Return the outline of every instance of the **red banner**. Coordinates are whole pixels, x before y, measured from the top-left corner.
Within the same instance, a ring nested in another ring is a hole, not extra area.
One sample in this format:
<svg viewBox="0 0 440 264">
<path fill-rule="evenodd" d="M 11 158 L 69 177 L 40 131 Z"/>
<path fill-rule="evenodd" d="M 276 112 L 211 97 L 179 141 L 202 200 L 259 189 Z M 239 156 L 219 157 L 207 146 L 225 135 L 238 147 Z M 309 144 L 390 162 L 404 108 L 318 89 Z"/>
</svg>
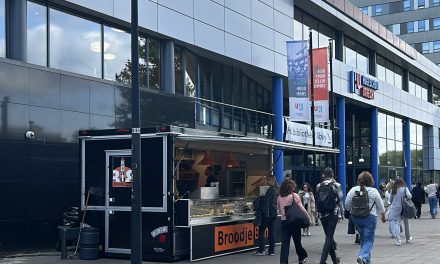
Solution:
<svg viewBox="0 0 440 264">
<path fill-rule="evenodd" d="M 315 122 L 329 122 L 329 105 L 328 100 L 329 96 L 328 91 L 328 65 L 327 52 L 328 48 L 324 47 L 324 48 L 313 49 L 313 77 L 314 101 L 314 108 Z"/>
</svg>

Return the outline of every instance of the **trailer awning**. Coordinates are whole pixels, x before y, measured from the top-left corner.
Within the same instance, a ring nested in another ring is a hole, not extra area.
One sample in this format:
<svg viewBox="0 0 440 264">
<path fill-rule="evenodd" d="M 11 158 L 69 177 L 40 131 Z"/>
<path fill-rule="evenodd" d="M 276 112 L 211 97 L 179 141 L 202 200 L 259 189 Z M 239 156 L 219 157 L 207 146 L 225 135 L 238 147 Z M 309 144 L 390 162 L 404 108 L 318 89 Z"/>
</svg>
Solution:
<svg viewBox="0 0 440 264">
<path fill-rule="evenodd" d="M 255 137 L 237 137 L 231 136 L 227 137 L 221 136 L 201 135 L 185 134 L 181 134 L 176 136 L 177 141 L 176 146 L 184 146 L 185 142 L 190 142 L 190 148 L 203 150 L 207 149 L 221 151 L 229 151 L 245 153 L 266 154 L 270 153 L 273 147 L 279 147 L 285 150 L 302 150 L 323 153 L 339 153 L 339 149 L 334 149 L 322 147 L 299 144 L 283 142 L 267 139 Z"/>
</svg>

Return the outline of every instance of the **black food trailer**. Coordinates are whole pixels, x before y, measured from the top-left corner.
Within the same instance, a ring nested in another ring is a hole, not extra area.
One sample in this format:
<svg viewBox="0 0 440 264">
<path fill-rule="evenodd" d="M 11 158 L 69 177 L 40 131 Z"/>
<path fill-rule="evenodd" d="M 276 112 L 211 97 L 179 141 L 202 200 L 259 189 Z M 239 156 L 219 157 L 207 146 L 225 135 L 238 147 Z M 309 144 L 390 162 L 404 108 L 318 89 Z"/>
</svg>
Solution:
<svg viewBox="0 0 440 264">
<path fill-rule="evenodd" d="M 256 137 L 229 135 L 201 130 L 166 126 L 141 129 L 142 210 L 142 251 L 144 260 L 169 262 L 189 257 L 193 261 L 255 248 L 258 243 L 258 227 L 253 226 L 254 213 L 252 209 L 252 201 L 266 189 L 260 184 L 263 177 L 271 173 L 272 157 L 272 150 L 274 146 L 286 148 L 300 148 L 304 146 L 274 141 Z M 84 130 L 79 133 L 81 156 L 81 206 L 84 211 L 87 202 L 87 223 L 100 229 L 101 255 L 111 257 L 130 257 L 131 191 L 132 176 L 131 167 L 131 131 L 127 129 L 112 129 L 110 130 Z M 206 177 L 202 174 L 209 164 L 218 179 L 218 183 L 204 188 Z M 226 163 L 213 161 L 232 157 L 232 152 L 238 160 L 231 169 Z M 280 242 L 280 219 L 275 222 L 276 242 Z M 208 150 L 212 151 L 213 158 L 204 163 Z"/>
</svg>

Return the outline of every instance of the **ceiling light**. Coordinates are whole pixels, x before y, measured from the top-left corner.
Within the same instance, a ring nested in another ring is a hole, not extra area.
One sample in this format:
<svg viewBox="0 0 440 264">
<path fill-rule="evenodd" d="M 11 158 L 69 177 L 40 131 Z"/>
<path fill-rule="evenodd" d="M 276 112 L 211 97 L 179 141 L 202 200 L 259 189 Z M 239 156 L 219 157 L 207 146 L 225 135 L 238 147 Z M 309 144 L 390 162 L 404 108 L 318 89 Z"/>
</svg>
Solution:
<svg viewBox="0 0 440 264">
<path fill-rule="evenodd" d="M 235 167 L 239 167 L 239 163 L 234 159 L 231 152 L 229 152 L 228 155 L 228 157 L 224 164 L 226 167 L 230 168 Z"/>
<path fill-rule="evenodd" d="M 116 58 L 117 57 L 113 54 L 109 53 L 105 53 L 104 55 L 104 59 L 107 60 L 112 60 Z"/>
<path fill-rule="evenodd" d="M 214 165 L 215 163 L 213 159 L 212 159 L 210 155 L 210 151 L 206 150 L 208 151 L 205 151 L 205 154 L 203 158 L 198 164 L 201 165 Z"/>
<path fill-rule="evenodd" d="M 352 165 L 352 161 L 351 160 L 347 162 L 348 165 Z"/>
</svg>

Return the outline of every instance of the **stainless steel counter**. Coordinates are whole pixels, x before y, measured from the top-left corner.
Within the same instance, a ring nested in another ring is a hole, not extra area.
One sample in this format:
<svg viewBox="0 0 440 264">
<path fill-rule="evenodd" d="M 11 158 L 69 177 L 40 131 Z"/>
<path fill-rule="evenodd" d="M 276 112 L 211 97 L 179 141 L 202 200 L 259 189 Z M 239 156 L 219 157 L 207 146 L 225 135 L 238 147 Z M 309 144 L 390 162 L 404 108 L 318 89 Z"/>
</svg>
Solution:
<svg viewBox="0 0 440 264">
<path fill-rule="evenodd" d="M 205 217 L 191 218 L 190 223 L 190 225 L 194 226 L 195 225 L 202 225 L 220 223 L 237 221 L 254 219 L 254 213 L 245 213 L 241 214 L 220 216 Z"/>
</svg>

